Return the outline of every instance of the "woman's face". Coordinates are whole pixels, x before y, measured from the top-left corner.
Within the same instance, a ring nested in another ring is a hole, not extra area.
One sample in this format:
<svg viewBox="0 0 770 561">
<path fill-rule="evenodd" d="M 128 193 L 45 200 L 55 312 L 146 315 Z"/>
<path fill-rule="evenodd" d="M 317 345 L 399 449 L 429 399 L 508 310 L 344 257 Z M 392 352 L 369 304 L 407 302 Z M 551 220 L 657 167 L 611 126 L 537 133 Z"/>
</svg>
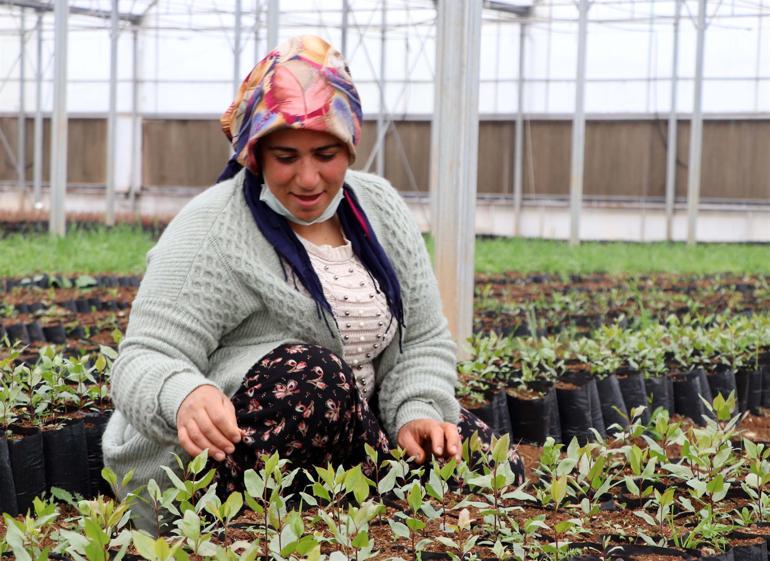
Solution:
<svg viewBox="0 0 770 561">
<path fill-rule="evenodd" d="M 311 221 L 319 216 L 326 208 L 342 186 L 349 161 L 347 146 L 336 137 L 327 133 L 303 129 L 283 129 L 272 133 L 259 142 L 264 179 L 274 195 L 295 217 L 307 221 Z"/>
</svg>

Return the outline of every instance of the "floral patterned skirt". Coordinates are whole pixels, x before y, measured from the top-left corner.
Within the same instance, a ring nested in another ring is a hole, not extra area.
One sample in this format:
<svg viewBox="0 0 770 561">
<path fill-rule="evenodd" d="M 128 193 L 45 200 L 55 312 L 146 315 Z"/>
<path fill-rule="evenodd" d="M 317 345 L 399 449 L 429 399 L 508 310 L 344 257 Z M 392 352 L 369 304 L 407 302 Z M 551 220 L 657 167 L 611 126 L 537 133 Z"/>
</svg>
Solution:
<svg viewBox="0 0 770 561">
<path fill-rule="evenodd" d="M 289 459 L 293 467 L 326 466 L 329 462 L 349 467 L 358 464 L 367 465 L 364 442 L 376 449 L 381 459 L 389 457 L 389 450 L 396 447 L 387 437 L 374 410 L 359 391 L 350 366 L 329 350 L 316 345 L 294 344 L 280 346 L 266 355 L 249 370 L 232 399 L 242 436 L 233 453 L 226 456 L 223 462 L 210 461 L 215 470 L 219 489 L 222 494 L 243 489 L 243 473 L 250 468 L 258 469 L 261 465 L 260 457 L 277 451 L 281 458 Z M 458 429 L 463 441 L 477 432 L 484 448 L 488 448 L 492 435 L 491 428 L 466 409 L 461 408 Z M 524 465 L 512 448 L 508 457 L 520 483 L 524 478 Z"/>
</svg>

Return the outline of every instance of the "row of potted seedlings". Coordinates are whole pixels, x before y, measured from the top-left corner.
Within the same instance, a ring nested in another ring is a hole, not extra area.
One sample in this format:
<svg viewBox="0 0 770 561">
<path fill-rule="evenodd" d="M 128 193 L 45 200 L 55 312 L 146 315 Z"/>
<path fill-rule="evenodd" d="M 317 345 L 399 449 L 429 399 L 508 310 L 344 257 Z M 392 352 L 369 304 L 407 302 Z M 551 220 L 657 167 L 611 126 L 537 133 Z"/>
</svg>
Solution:
<svg viewBox="0 0 770 561">
<path fill-rule="evenodd" d="M 671 313 L 678 315 L 704 313 L 746 313 L 770 311 L 770 290 L 767 279 L 763 277 L 724 280 L 713 279 L 686 286 L 668 285 L 656 278 L 655 282 L 641 281 L 636 277 L 578 284 L 510 285 L 482 277 L 477 279 L 475 331 L 485 333 L 495 331 L 501 334 L 518 336 L 545 335 L 568 331 L 575 333 L 584 333 L 601 325 L 620 322 L 633 327 L 651 317 L 662 322 Z"/>
<path fill-rule="evenodd" d="M 119 501 L 102 496 L 81 501 L 59 492 L 66 505 L 38 499 L 25 517 L 4 516 L 5 533 L 0 533 L 0 553 L 9 552 L 18 558 L 183 560 L 188 559 L 276 560 L 453 559 L 565 559 L 573 556 L 588 561 L 612 559 L 671 561 L 767 561 L 770 538 L 770 448 L 739 437 L 738 416 L 733 416 L 735 395 L 726 398 L 716 397 L 703 427 L 675 421 L 661 408 L 644 424 L 640 408 L 633 411 L 630 425 L 612 431 L 613 437 L 580 444 L 575 437 L 565 446 L 548 438 L 533 474 L 525 484 L 517 486 L 508 461 L 509 436 L 503 436 L 484 452 L 477 437 L 465 440 L 462 460 L 416 467 L 397 450 L 384 459 L 368 448 L 367 468 L 374 468 L 373 477 L 367 477 L 363 465 L 349 467 L 318 466 L 304 471 L 294 468 L 274 454 L 245 472 L 242 488 L 226 494 L 217 489 L 205 453 L 177 469 L 167 471 L 171 486 L 163 491 L 154 481 Z M 156 515 L 152 533 L 129 528 L 128 511 L 139 501 L 146 501 Z M 115 491 L 130 488 L 130 475 L 120 481 L 105 469 L 105 477 Z M 297 477 L 307 478 L 304 490 L 295 492 Z"/>
<path fill-rule="evenodd" d="M 102 468 L 101 437 L 111 406 L 108 396 L 108 371 L 116 352 L 105 346 L 95 355 L 68 357 L 50 347 L 43 348 L 34 364 L 20 362 L 21 349 L 14 346 L 0 362 L 0 511 L 14 515 L 27 510 L 35 498 L 54 487 L 87 497 L 106 489 L 99 474 Z"/>
<path fill-rule="evenodd" d="M 475 358 L 460 365 L 462 383 L 459 391 L 465 404 L 501 433 L 510 433 L 513 438 L 542 444 L 548 436 L 567 442 L 575 436 L 581 443 L 593 438 L 594 431 L 603 436 L 610 425 L 627 426 L 631 409 L 643 405 L 650 411 L 660 407 L 703 424 L 708 414 L 704 403 L 717 395 L 726 396 L 735 391 L 737 397 L 736 411 L 756 411 L 763 406 L 770 406 L 770 315 L 692 318 L 686 322 L 673 315 L 666 324 L 652 323 L 641 329 L 627 329 L 616 325 L 603 327 L 592 332 L 591 337 L 569 338 L 562 335 L 535 338 L 478 336 L 474 339 Z"/>
</svg>

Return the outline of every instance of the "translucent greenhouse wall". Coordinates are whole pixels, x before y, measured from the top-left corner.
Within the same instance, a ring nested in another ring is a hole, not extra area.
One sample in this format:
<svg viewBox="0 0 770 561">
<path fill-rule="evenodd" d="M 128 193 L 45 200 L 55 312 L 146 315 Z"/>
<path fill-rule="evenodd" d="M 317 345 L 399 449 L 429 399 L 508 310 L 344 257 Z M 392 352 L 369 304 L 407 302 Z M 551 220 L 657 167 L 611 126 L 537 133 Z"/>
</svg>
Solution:
<svg viewBox="0 0 770 561">
<path fill-rule="evenodd" d="M 169 188 L 206 186 L 228 153 L 216 121 L 231 100 L 234 89 L 234 1 L 137 1 L 119 3 L 143 19 L 137 28 L 122 22 L 118 58 L 118 127 L 116 181 L 118 190 L 155 188 L 187 198 L 196 191 Z M 675 4 L 672 0 L 636 1 L 596 0 L 589 11 L 586 99 L 587 133 L 607 142 L 590 147 L 586 175 L 586 197 L 613 200 L 654 210 L 663 195 L 660 162 L 667 141 L 665 131 L 670 106 Z M 526 21 L 523 102 L 525 120 L 524 206 L 556 200 L 549 216 L 557 216 L 568 187 L 560 170 L 570 158 L 568 136 L 575 100 L 577 9 L 571 0 L 539 1 L 528 18 L 486 8 L 482 25 L 479 109 L 481 117 L 479 192 L 510 198 L 513 168 L 513 123 L 518 105 L 517 95 L 520 22 Z M 428 141 L 434 94 L 436 12 L 432 1 L 387 0 L 384 28 L 381 1 L 350 0 L 346 52 L 368 121 L 359 164 L 375 169 L 369 156 L 379 107 L 380 77 L 384 85 L 386 118 L 393 123 L 386 143 L 385 174 L 404 191 L 426 191 L 423 148 Z M 770 39 L 767 32 L 770 2 L 708 2 L 703 99 L 705 145 L 711 144 L 712 163 L 727 174 L 718 179 L 721 191 L 707 187 L 703 200 L 718 206 L 734 201 L 766 207 L 770 204 L 770 177 L 761 165 L 761 154 L 770 149 Z M 72 119 L 69 186 L 95 189 L 104 184 L 104 153 L 100 151 L 108 106 L 109 20 L 70 15 L 68 107 Z M 0 147 L 0 188 L 8 192 L 16 189 L 15 151 L 19 98 L 20 8 L 0 5 L 0 129 L 6 142 Z M 687 123 L 693 102 L 697 2 L 690 0 L 682 4 L 677 90 L 680 123 L 677 198 L 680 207 L 686 192 Z M 282 0 L 279 37 L 312 32 L 342 46 L 342 0 Z M 240 78 L 266 53 L 266 1 L 243 2 Z M 36 45 L 35 12 L 26 10 L 25 106 L 30 147 L 35 98 Z M 43 15 L 43 57 L 42 110 L 47 116 L 52 100 L 53 15 Z M 179 162 L 209 158 L 185 176 L 171 175 L 159 158 Z M 109 11 L 110 1 L 83 1 L 70 4 Z M 385 67 L 381 77 L 381 36 L 385 29 Z M 136 46 L 137 98 L 134 116 L 134 50 Z M 650 176 L 637 188 L 640 165 Z M 559 224 L 542 235 L 561 235 Z M 522 221 L 543 221 L 532 213 Z M 27 150 L 29 182 L 32 148 Z M 618 139 L 607 132 L 607 126 L 617 129 Z M 750 233 L 748 240 L 766 235 Z"/>
</svg>

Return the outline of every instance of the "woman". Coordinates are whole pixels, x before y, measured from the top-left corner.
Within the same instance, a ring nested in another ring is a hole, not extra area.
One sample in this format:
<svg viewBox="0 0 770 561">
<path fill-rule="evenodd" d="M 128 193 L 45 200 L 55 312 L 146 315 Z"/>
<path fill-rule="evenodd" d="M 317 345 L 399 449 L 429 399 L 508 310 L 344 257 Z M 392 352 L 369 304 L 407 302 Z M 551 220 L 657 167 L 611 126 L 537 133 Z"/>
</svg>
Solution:
<svg viewBox="0 0 770 561">
<path fill-rule="evenodd" d="M 424 243 L 406 205 L 392 187 L 381 178 L 351 171 L 361 130 L 361 103 L 340 53 L 316 36 L 301 36 L 282 44 L 252 70 L 221 122 L 235 152 L 218 184 L 195 198 L 176 216 L 148 256 L 148 265 L 112 375 L 112 397 L 117 409 L 104 435 L 104 462 L 119 474 L 135 469 L 133 485 L 167 481 L 159 465 L 173 465 L 171 453 L 195 455 L 205 449 L 216 463 L 220 490 L 240 488 L 244 470 L 257 465 L 260 455 L 277 451 L 298 466 L 363 463 L 365 441 L 384 453 L 398 444 L 420 465 L 431 457 L 460 457 L 461 441 L 477 430 L 486 443 L 492 437 L 489 428 L 459 406 L 455 398 L 455 352 Z M 145 505 L 138 504 L 136 525 L 153 530 L 153 515 Z M 511 461 L 523 479 L 523 465 L 512 451 Z"/>
</svg>

